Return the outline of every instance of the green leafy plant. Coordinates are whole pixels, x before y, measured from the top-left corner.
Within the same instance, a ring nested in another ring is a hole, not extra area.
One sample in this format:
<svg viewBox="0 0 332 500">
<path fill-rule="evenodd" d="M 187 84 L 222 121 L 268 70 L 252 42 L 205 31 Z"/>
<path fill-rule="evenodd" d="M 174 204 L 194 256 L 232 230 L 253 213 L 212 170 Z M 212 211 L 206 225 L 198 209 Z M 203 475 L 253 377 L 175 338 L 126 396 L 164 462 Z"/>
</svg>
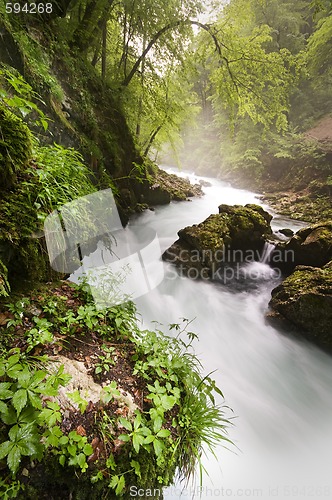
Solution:
<svg viewBox="0 0 332 500">
<path fill-rule="evenodd" d="M 49 120 L 43 112 L 34 101 L 36 101 L 44 105 L 45 104 L 38 95 L 19 73 L 15 73 L 8 69 L 0 69 L 0 83 L 2 79 L 8 90 L 3 87 L 0 91 L 0 102 L 2 102 L 11 110 L 20 114 L 24 119 L 30 112 L 35 112 L 38 117 L 35 124 L 42 126 L 45 132 L 48 127 L 48 122 Z"/>
<path fill-rule="evenodd" d="M 106 345 L 102 345 L 102 350 L 104 351 L 105 355 L 101 355 L 98 357 L 98 361 L 95 366 L 95 373 L 96 375 L 101 374 L 107 374 L 115 363 L 114 356 L 114 352 L 115 348 L 113 347 L 107 347 Z"/>
<path fill-rule="evenodd" d="M 88 467 L 87 461 L 87 457 L 93 453 L 93 447 L 87 441 L 87 436 L 82 436 L 75 431 L 71 431 L 67 436 L 63 436 L 59 438 L 60 450 L 59 463 L 63 466 L 67 463 L 71 466 L 78 466 L 82 472 L 86 471 Z"/>
<path fill-rule="evenodd" d="M 68 397 L 76 404 L 81 412 L 82 413 L 84 413 L 87 407 L 88 403 L 88 401 L 83 398 L 79 390 L 77 390 L 72 393 L 68 393 Z"/>
<path fill-rule="evenodd" d="M 60 385 L 65 385 L 68 381 L 68 377 L 63 373 L 63 365 L 49 377 L 48 370 L 33 369 L 21 354 L 19 349 L 13 349 L 7 358 L 0 358 L 0 420 L 5 427 L 5 437 L 0 446 L 0 460 L 6 458 L 8 468 L 14 477 L 17 472 L 22 458 L 26 456 L 40 460 L 45 450 L 41 442 L 42 433 L 45 425 L 50 425 L 52 420 L 51 413 L 43 408 L 43 397 L 56 395 Z M 48 410 L 54 413 L 53 419 L 54 423 L 60 419 L 57 406 L 53 406 L 48 403 Z"/>
<path fill-rule="evenodd" d="M 27 336 L 28 352 L 33 350 L 36 346 L 41 345 L 45 345 L 45 344 L 53 342 L 54 338 L 53 333 L 49 330 L 53 325 L 47 319 L 43 318 L 33 317 L 36 327 L 27 332 Z"/>
</svg>

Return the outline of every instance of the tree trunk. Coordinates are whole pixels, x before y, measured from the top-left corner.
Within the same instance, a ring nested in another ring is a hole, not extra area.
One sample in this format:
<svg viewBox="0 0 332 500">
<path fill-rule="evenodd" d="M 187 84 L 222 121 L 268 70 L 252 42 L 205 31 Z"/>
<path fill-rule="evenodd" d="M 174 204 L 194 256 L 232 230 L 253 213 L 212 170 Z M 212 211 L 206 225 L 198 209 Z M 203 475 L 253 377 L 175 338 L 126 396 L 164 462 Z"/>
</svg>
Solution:
<svg viewBox="0 0 332 500">
<path fill-rule="evenodd" d="M 105 19 L 103 23 L 102 34 L 102 72 L 101 70 L 102 75 L 102 79 L 105 83 L 106 76 L 106 72 L 107 54 L 107 20 Z"/>
</svg>

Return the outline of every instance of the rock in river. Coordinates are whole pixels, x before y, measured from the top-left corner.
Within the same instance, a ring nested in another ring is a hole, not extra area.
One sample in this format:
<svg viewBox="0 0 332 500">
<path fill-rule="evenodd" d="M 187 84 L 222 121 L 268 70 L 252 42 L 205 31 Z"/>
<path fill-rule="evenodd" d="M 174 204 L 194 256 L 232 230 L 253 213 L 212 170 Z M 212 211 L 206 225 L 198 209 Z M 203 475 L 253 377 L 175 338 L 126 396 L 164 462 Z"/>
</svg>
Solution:
<svg viewBox="0 0 332 500">
<path fill-rule="evenodd" d="M 210 276 L 211 272 L 226 263 L 233 263 L 244 260 L 249 252 L 256 252 L 258 256 L 263 247 L 267 237 L 272 233 L 270 225 L 271 216 L 259 206 L 250 204 L 245 206 L 235 205 L 236 206 L 220 205 L 218 214 L 212 214 L 202 223 L 186 227 L 178 232 L 179 239 L 163 254 L 163 258 L 179 266 L 184 274 L 189 274 L 191 268 L 202 271 L 205 276 Z"/>
<path fill-rule="evenodd" d="M 328 221 L 315 224 L 301 229 L 286 243 L 282 243 L 277 246 L 275 252 L 279 252 L 281 256 L 280 262 L 284 264 L 279 267 L 284 267 L 286 271 L 290 271 L 298 265 L 320 267 L 328 263 L 332 258 L 332 221 Z M 292 258 L 288 258 L 291 254 Z"/>
<path fill-rule="evenodd" d="M 332 260 L 322 268 L 306 266 L 300 266 L 296 267 L 294 272 L 289 276 L 276 288 L 272 292 L 272 298 L 269 305 L 277 314 L 281 319 L 285 319 L 296 327 L 297 330 L 307 338 L 323 348 L 330 350 L 332 349 Z"/>
</svg>

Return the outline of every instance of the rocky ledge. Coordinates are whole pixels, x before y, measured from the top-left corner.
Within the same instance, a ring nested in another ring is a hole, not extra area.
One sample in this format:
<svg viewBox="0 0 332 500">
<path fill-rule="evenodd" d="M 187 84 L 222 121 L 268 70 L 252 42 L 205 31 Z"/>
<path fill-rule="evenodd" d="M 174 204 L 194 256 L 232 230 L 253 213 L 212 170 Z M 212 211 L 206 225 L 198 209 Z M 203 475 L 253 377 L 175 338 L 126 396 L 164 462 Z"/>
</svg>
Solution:
<svg viewBox="0 0 332 500">
<path fill-rule="evenodd" d="M 155 166 L 154 167 L 148 180 L 144 182 L 141 188 L 142 192 L 141 195 L 143 202 L 151 206 L 152 205 L 161 205 L 170 203 L 172 200 L 177 201 L 183 201 L 195 196 L 202 196 L 203 194 L 202 188 L 200 184 L 192 184 L 188 179 L 182 178 L 174 174 L 170 174 L 163 170 Z"/>
<path fill-rule="evenodd" d="M 272 298 L 269 304 L 273 311 L 269 313 L 269 318 L 285 319 L 307 338 L 321 347 L 330 350 L 332 349 L 332 261 L 322 268 L 307 266 L 297 266 L 292 274 L 285 279 L 279 286 L 272 291 Z"/>
</svg>

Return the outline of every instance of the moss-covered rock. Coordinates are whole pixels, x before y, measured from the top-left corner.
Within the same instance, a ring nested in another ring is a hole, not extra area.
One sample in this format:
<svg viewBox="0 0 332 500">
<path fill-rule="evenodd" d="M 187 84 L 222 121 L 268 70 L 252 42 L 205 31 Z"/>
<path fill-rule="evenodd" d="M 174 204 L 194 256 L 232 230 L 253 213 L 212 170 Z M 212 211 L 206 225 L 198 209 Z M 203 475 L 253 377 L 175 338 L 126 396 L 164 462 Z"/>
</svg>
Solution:
<svg viewBox="0 0 332 500">
<path fill-rule="evenodd" d="M 32 137 L 28 128 L 21 119 L 17 117 L 7 109 L 0 105 L 0 189 L 10 190 L 15 184 L 17 177 L 17 173 L 25 167 L 31 158 L 32 154 Z"/>
<path fill-rule="evenodd" d="M 284 267 L 286 271 L 294 269 L 295 266 L 302 265 L 317 267 L 321 267 L 327 263 L 332 259 L 332 221 L 318 223 L 301 229 L 287 242 L 277 245 L 276 250 L 281 256 L 281 267 Z"/>
<path fill-rule="evenodd" d="M 323 348 L 332 349 L 332 261 L 322 268 L 306 266 L 298 266 L 293 273 L 289 276 L 276 288 L 272 292 L 272 298 L 270 302 L 270 306 L 281 318 L 285 319 L 307 338 Z"/>
<path fill-rule="evenodd" d="M 268 236 L 272 233 L 270 225 L 271 216 L 260 207 L 255 205 L 238 206 L 220 205 L 218 214 L 212 214 L 202 223 L 186 227 L 178 232 L 179 239 L 163 254 L 163 258 L 180 266 L 185 271 L 191 268 L 203 270 L 208 274 L 222 264 L 227 263 L 234 263 L 243 260 L 247 251 L 255 252 L 258 257 Z"/>
</svg>

